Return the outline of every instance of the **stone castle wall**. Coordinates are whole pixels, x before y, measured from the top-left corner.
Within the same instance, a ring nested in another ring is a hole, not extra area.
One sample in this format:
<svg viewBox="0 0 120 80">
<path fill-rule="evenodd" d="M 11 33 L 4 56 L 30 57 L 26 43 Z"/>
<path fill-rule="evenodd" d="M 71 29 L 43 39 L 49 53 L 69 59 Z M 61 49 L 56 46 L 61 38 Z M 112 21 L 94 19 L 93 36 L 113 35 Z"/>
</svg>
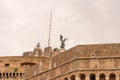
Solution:
<svg viewBox="0 0 120 80">
<path fill-rule="evenodd" d="M 0 80 L 2 79 L 17 80 L 22 80 L 24 77 L 25 70 L 29 69 L 29 71 L 33 71 L 30 73 L 32 73 L 39 68 L 36 66 L 41 64 L 39 63 L 42 63 L 41 67 L 40 65 L 41 69 L 41 72 L 47 70 L 48 70 L 49 60 L 50 62 L 49 57 L 44 56 L 42 50 L 38 47 L 37 47 L 33 49 L 35 50 L 33 51 L 28 51 L 23 53 L 23 56 L 12 56 L 0 57 Z M 47 54 L 47 53 L 46 51 L 46 55 L 48 55 L 49 55 L 49 53 Z M 37 68 L 35 70 L 34 66 L 35 67 Z M 33 68 L 31 68 L 32 66 Z"/>
<path fill-rule="evenodd" d="M 73 79 L 77 77 L 76 76 L 80 78 L 80 75 L 78 76 L 78 74 L 81 74 L 83 73 L 88 78 L 85 80 L 91 80 L 93 79 L 88 79 L 89 78 L 95 77 L 98 78 L 94 80 L 98 80 L 98 79 L 102 72 L 103 73 L 106 75 L 107 75 L 107 79 L 105 80 L 108 80 L 108 77 L 110 78 L 109 74 L 110 75 L 115 75 L 117 79 L 115 80 L 118 80 L 118 75 L 120 75 L 119 70 L 120 72 L 120 63 L 119 65 L 120 59 L 120 44 L 102 44 L 98 45 L 79 45 L 59 54 L 57 52 L 57 55 L 53 55 L 52 60 L 52 68 L 44 72 L 36 74 L 36 75 L 31 76 L 25 79 L 28 80 L 42 80 L 42 79 L 46 80 L 50 79 L 48 80 L 81 80 L 79 79 Z M 103 80 L 105 79 L 101 79 L 99 80 Z M 115 79 L 110 79 L 113 80 Z M 72 76 L 73 75 L 75 76 Z"/>
<path fill-rule="evenodd" d="M 35 48 L 33 52 L 29 51 L 24 53 L 23 56 L 0 57 L 0 79 L 23 80 L 21 79 L 28 80 L 84 80 L 86 79 L 81 79 L 80 75 L 83 78 L 87 77 L 85 78 L 88 80 L 90 80 L 87 78 L 91 78 L 89 79 L 92 80 L 92 78 L 97 78 L 94 80 L 98 80 L 102 74 L 102 79 L 100 79 L 101 80 L 108 80 L 108 76 L 109 78 L 113 77 L 112 78 L 111 80 L 115 80 L 113 78 L 114 77 L 116 77 L 116 80 L 120 80 L 119 79 L 118 75 L 120 75 L 120 63 L 119 65 L 120 59 L 120 44 L 98 44 L 94 45 L 79 45 L 72 48 L 68 50 L 62 51 L 62 52 L 58 49 L 57 48 L 52 51 L 52 48 L 50 47 L 45 48 L 43 53 L 42 51 L 39 47 Z M 103 79 L 104 76 L 106 76 L 105 79 Z"/>
<path fill-rule="evenodd" d="M 38 64 L 41 62 L 46 65 L 49 61 L 49 58 L 45 57 L 39 58 L 41 57 L 30 57 L 16 56 L 13 57 L 13 56 L 9 57 L 0 57 L 0 79 L 7 78 L 5 79 L 9 78 L 9 79 L 13 77 L 17 77 L 16 78 L 20 76 L 23 78 L 24 70 Z M 47 67 L 46 67 L 44 68 L 42 69 L 45 70 L 46 70 Z"/>
<path fill-rule="evenodd" d="M 50 59 L 48 57 L 47 59 L 43 59 L 37 64 L 31 67 L 25 69 L 24 74 L 27 74 L 25 75 L 23 76 L 25 77 L 29 77 L 37 74 L 45 71 L 49 69 L 49 63 Z"/>
<path fill-rule="evenodd" d="M 52 67 L 55 63 L 56 65 L 56 66 L 65 62 L 76 58 L 77 57 L 93 57 L 91 56 L 101 57 L 120 56 L 120 44 L 98 44 L 94 45 L 79 45 L 72 48 L 55 56 L 53 56 L 52 61 Z"/>
<path fill-rule="evenodd" d="M 35 80 L 36 78 L 42 80 L 43 77 L 45 80 L 49 79 L 54 80 L 58 80 L 58 78 L 62 78 L 60 77 L 69 73 L 71 73 L 75 71 L 79 71 L 85 73 L 87 72 L 85 71 L 99 71 L 97 72 L 102 71 L 104 72 L 105 71 L 111 72 L 109 71 L 115 71 L 116 74 L 116 70 L 120 70 L 120 66 L 119 61 L 120 63 L 120 57 L 99 57 L 97 58 L 77 58 L 69 61 L 60 65 L 49 70 L 39 74 L 40 73 L 36 74 L 39 76 L 37 78 L 36 75 L 28 79 L 29 80 Z"/>
</svg>

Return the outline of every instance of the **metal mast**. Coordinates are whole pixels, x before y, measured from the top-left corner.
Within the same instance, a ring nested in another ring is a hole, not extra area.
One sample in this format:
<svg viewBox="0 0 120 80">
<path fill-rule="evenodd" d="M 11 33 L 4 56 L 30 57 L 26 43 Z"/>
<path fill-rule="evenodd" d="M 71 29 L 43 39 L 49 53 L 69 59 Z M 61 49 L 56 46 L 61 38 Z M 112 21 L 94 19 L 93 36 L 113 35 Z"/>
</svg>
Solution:
<svg viewBox="0 0 120 80">
<path fill-rule="evenodd" d="M 50 16 L 50 21 L 49 30 L 48 43 L 48 47 L 50 47 L 51 34 L 51 30 L 52 20 L 52 10 Z M 51 69 L 51 63 L 52 55 L 49 49 L 48 53 L 50 54 L 50 60 L 49 69 Z"/>
<path fill-rule="evenodd" d="M 52 10 L 50 16 L 50 21 L 49 30 L 48 43 L 48 47 L 50 47 L 51 34 L 51 30 L 52 20 Z"/>
</svg>

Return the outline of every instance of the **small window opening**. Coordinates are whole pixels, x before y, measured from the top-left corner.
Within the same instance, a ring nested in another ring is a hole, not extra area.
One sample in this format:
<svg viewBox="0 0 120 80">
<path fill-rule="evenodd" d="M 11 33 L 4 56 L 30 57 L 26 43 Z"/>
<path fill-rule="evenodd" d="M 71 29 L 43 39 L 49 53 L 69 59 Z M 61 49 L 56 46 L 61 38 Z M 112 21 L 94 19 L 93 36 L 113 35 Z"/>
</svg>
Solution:
<svg viewBox="0 0 120 80">
<path fill-rule="evenodd" d="M 91 53 L 91 57 L 95 57 L 95 53 Z"/>
<path fill-rule="evenodd" d="M 9 67 L 10 65 L 9 64 L 5 64 L 5 67 Z"/>
</svg>

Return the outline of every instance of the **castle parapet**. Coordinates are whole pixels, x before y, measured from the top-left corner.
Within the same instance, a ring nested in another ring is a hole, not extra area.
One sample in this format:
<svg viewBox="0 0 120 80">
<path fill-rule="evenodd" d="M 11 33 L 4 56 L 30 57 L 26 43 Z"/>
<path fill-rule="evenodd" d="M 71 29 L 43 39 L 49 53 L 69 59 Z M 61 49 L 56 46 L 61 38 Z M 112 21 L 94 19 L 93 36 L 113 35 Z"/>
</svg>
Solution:
<svg viewBox="0 0 120 80">
<path fill-rule="evenodd" d="M 33 52 L 31 51 L 27 51 L 29 52 L 25 52 L 24 51 L 23 56 L 32 56 L 33 54 Z"/>
<path fill-rule="evenodd" d="M 47 47 L 45 48 L 44 49 L 44 56 L 48 57 L 52 56 L 52 48 L 51 47 Z"/>
<path fill-rule="evenodd" d="M 35 57 L 40 56 L 42 55 L 42 50 L 41 49 L 37 47 L 38 48 L 34 48 L 33 55 L 33 56 L 37 56 Z"/>
</svg>

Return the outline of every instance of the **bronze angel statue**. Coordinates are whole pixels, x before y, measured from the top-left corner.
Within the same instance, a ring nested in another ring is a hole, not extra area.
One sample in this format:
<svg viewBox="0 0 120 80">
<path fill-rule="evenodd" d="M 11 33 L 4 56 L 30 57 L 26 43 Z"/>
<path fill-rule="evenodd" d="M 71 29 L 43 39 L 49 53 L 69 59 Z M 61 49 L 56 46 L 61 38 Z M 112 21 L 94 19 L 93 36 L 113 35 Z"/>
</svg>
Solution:
<svg viewBox="0 0 120 80">
<path fill-rule="evenodd" d="M 69 39 L 68 38 L 64 38 L 64 40 L 62 35 L 60 35 L 60 38 L 61 44 L 60 48 L 65 48 L 65 41 Z"/>
</svg>

